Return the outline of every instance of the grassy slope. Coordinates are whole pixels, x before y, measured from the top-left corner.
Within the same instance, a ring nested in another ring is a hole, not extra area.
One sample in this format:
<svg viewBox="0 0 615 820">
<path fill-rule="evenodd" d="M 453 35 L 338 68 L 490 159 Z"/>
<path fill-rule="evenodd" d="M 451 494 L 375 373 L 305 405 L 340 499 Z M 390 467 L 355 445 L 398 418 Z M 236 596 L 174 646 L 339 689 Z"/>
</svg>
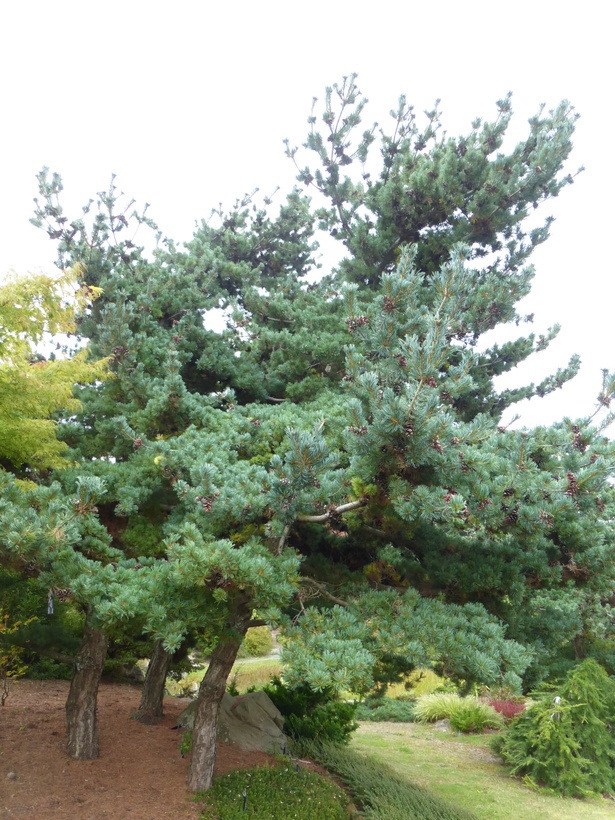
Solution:
<svg viewBox="0 0 615 820">
<path fill-rule="evenodd" d="M 352 747 L 390 765 L 397 773 L 457 806 L 488 820 L 519 820 L 523 818 L 545 818 L 549 820 L 578 820 L 582 818 L 615 818 L 615 801 L 581 801 L 544 794 L 523 786 L 521 782 L 508 777 L 503 766 L 489 749 L 489 736 L 460 736 L 418 724 L 364 723 L 353 737 Z"/>
<path fill-rule="evenodd" d="M 254 686 L 258 689 L 262 689 L 270 680 L 272 676 L 280 674 L 282 667 L 278 657 L 267 657 L 254 659 L 250 658 L 237 661 L 233 667 L 228 683 L 236 686 L 240 693 L 244 693 L 249 687 Z M 191 684 L 200 684 L 207 667 L 190 672 L 182 681 L 174 681 L 169 678 L 166 685 L 167 691 L 172 695 L 186 694 Z"/>
</svg>

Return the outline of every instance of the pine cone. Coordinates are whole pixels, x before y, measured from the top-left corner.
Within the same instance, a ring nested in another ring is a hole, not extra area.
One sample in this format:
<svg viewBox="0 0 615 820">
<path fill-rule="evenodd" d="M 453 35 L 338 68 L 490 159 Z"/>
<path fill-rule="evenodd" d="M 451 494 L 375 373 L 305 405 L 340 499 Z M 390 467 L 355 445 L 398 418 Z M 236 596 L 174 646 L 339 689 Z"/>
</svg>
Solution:
<svg viewBox="0 0 615 820">
<path fill-rule="evenodd" d="M 566 473 L 567 485 L 566 495 L 573 497 L 578 494 L 579 490 L 577 480 L 575 475 L 570 471 Z"/>
<path fill-rule="evenodd" d="M 544 523 L 549 528 L 553 525 L 554 519 L 552 515 L 543 510 L 542 509 L 539 515 L 539 520 Z"/>
<path fill-rule="evenodd" d="M 128 347 L 121 345 L 116 345 L 112 350 L 112 357 L 115 362 L 119 361 L 129 352 Z"/>
<path fill-rule="evenodd" d="M 442 445 L 436 435 L 436 437 L 430 442 L 430 446 L 438 452 L 438 453 L 443 454 L 443 449 Z"/>
<path fill-rule="evenodd" d="M 197 496 L 195 500 L 201 504 L 204 512 L 209 513 L 212 508 L 214 498 L 210 497 Z"/>
</svg>

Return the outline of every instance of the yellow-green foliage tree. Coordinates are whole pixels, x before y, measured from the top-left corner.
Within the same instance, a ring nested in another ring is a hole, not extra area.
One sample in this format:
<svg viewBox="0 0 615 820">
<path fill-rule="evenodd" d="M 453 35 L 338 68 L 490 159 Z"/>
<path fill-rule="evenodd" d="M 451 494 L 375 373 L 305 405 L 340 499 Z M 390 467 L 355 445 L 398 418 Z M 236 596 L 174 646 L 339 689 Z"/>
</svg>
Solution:
<svg viewBox="0 0 615 820">
<path fill-rule="evenodd" d="M 88 362 L 86 349 L 69 358 L 56 358 L 53 354 L 47 359 L 36 350 L 54 335 L 73 332 L 75 328 L 75 314 L 99 295 L 101 289 L 89 287 L 83 283 L 83 268 L 76 266 L 56 277 L 41 274 L 7 278 L 0 288 L 0 467 L 18 473 L 25 469 L 38 470 L 63 466 L 65 446 L 56 436 L 56 423 L 51 416 L 60 409 L 76 410 L 80 404 L 74 395 L 75 384 L 93 382 L 104 377 L 107 361 Z"/>
<path fill-rule="evenodd" d="M 107 360 L 88 362 L 86 348 L 71 357 L 56 358 L 54 353 L 47 359 L 42 353 L 50 346 L 52 336 L 74 333 L 76 311 L 83 312 L 102 291 L 83 284 L 83 268 L 76 266 L 58 275 L 7 276 L 0 286 L 0 480 L 5 479 L 0 494 L 13 492 L 13 499 L 24 499 L 11 508 L 18 512 L 21 507 L 28 516 L 29 501 L 27 486 L 34 488 L 33 482 L 26 485 L 18 478 L 37 478 L 45 470 L 67 466 L 64 456 L 66 445 L 56 437 L 57 426 L 52 414 L 65 409 L 73 413 L 80 405 L 74 394 L 76 385 L 94 382 L 105 377 Z M 16 678 L 25 671 L 23 648 L 19 643 L 19 633 L 33 618 L 20 622 L 6 605 L 1 593 L 3 572 L 23 566 L 14 562 L 14 552 L 0 550 L 0 701 L 3 706 L 8 694 L 8 677 Z M 9 529 L 19 529 L 23 523 L 18 515 Z"/>
</svg>

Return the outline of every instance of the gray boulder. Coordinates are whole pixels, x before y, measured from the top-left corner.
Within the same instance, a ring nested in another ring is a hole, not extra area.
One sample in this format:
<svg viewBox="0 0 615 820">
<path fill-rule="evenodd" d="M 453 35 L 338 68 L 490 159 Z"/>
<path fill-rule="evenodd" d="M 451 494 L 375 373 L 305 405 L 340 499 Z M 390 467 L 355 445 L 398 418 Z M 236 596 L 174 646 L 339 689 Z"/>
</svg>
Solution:
<svg viewBox="0 0 615 820">
<path fill-rule="evenodd" d="M 241 748 L 248 751 L 264 751 L 272 754 L 285 753 L 287 746 L 287 739 L 283 732 L 284 719 L 265 692 L 254 692 L 241 696 L 234 697 L 225 692 L 221 703 L 218 721 L 218 738 L 223 741 L 236 744 Z M 196 699 L 179 715 L 176 726 L 188 729 L 193 728 L 197 705 Z"/>
</svg>

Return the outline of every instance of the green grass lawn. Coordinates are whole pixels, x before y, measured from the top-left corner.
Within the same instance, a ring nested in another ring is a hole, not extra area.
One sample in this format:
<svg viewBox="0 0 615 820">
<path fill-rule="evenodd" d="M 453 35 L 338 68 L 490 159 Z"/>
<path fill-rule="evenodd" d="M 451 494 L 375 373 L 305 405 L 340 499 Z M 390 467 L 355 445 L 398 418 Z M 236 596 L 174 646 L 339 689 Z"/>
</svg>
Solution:
<svg viewBox="0 0 615 820">
<path fill-rule="evenodd" d="M 412 723 L 363 723 L 353 737 L 350 747 L 387 764 L 403 777 L 477 816 L 481 820 L 518 820 L 522 818 L 546 818 L 554 820 L 578 820 L 582 818 L 615 818 L 615 801 L 563 799 L 525 787 L 521 782 L 507 776 L 505 768 L 489 748 L 489 735 L 477 735 L 459 736 L 450 732 L 438 731 L 431 726 Z"/>
</svg>

